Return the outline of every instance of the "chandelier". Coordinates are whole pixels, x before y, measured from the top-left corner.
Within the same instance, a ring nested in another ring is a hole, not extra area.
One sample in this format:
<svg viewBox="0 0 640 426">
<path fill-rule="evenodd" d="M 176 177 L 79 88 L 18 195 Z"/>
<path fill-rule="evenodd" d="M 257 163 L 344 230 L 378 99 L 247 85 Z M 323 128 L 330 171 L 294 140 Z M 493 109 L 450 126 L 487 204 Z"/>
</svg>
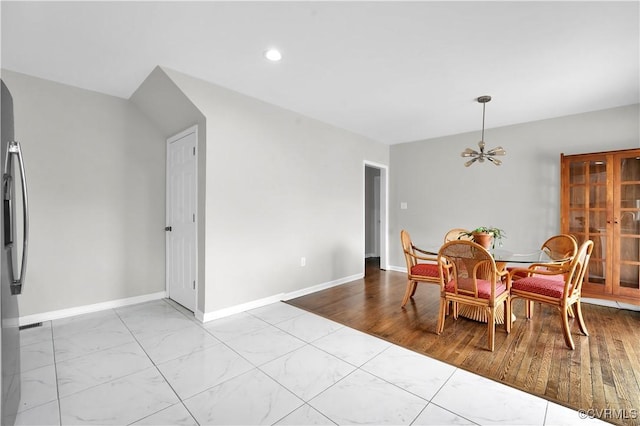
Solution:
<svg viewBox="0 0 640 426">
<path fill-rule="evenodd" d="M 501 146 L 485 151 L 484 133 L 485 121 L 485 111 L 486 103 L 491 100 L 491 96 L 482 96 L 477 98 L 478 102 L 483 104 L 483 110 L 482 133 L 481 141 L 478 142 L 479 152 L 470 148 L 466 148 L 461 154 L 462 157 L 469 158 L 472 158 L 463 164 L 468 167 L 475 162 L 478 161 L 482 163 L 485 159 L 491 162 L 497 166 L 501 165 L 503 163 L 498 159 L 494 158 L 494 156 L 502 156 L 506 154 L 506 152 Z"/>
</svg>

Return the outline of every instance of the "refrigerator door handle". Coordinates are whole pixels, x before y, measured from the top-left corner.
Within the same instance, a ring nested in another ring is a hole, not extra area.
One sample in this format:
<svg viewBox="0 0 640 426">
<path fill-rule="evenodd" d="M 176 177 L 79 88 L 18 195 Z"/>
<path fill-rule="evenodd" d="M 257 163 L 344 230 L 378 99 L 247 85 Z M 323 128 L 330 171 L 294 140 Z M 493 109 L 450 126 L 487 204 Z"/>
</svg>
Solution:
<svg viewBox="0 0 640 426">
<path fill-rule="evenodd" d="M 13 247 L 13 234 L 14 230 L 12 213 L 13 197 L 12 193 L 13 189 L 13 179 L 11 175 L 5 173 L 2 182 L 4 217 L 4 243 L 5 247 Z"/>
<path fill-rule="evenodd" d="M 9 159 L 11 155 L 15 155 L 17 160 L 17 165 L 20 170 L 21 180 L 23 208 L 22 210 L 23 216 L 23 234 L 22 257 L 20 264 L 20 275 L 17 279 L 14 272 L 12 278 L 11 291 L 13 295 L 21 294 L 24 287 L 28 254 L 29 226 L 28 198 L 27 193 L 27 188 L 23 157 L 19 142 L 15 141 L 10 141 L 7 151 L 7 158 L 5 164 L 5 170 L 9 172 L 12 170 Z M 13 224 L 13 218 L 9 221 Z"/>
</svg>

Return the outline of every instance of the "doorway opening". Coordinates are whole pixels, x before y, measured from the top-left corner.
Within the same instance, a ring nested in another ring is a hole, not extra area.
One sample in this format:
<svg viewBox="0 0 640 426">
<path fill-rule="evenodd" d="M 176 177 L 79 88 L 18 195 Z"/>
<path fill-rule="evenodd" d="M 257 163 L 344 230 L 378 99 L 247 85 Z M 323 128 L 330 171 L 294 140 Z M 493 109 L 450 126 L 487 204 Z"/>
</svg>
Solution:
<svg viewBox="0 0 640 426">
<path fill-rule="evenodd" d="M 166 287 L 168 297 L 191 311 L 195 312 L 197 296 L 197 151 L 197 125 L 167 139 L 167 161 L 166 234 Z"/>
<path fill-rule="evenodd" d="M 365 162 L 364 169 L 364 249 L 365 277 L 368 271 L 379 269 L 387 269 L 387 255 L 388 251 L 387 242 L 388 216 L 387 212 L 388 208 L 387 197 L 387 166 Z"/>
</svg>

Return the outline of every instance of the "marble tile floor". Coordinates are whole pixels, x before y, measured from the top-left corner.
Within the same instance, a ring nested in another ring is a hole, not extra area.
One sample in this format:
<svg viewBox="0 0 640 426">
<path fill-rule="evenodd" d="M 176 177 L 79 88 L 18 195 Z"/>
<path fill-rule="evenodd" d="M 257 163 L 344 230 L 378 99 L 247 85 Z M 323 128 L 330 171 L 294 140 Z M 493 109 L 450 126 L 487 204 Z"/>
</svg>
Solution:
<svg viewBox="0 0 640 426">
<path fill-rule="evenodd" d="M 17 421 L 19 425 L 247 425 L 267 424 L 288 425 L 379 424 L 446 425 L 566 425 L 600 422 L 593 419 L 582 419 L 578 412 L 503 385 L 408 350 L 283 303 L 277 303 L 203 324 L 196 321 L 192 314 L 167 299 L 44 323 L 42 327 L 21 330 L 22 399 Z"/>
</svg>

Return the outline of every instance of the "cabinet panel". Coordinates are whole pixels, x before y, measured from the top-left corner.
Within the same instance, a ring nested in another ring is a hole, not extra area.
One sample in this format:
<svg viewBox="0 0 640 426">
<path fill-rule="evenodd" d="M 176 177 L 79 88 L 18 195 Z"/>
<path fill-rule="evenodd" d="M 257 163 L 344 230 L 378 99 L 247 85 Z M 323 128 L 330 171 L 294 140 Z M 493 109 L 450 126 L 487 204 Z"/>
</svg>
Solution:
<svg viewBox="0 0 640 426">
<path fill-rule="evenodd" d="M 590 185 L 589 204 L 589 208 L 594 208 L 604 210 L 606 210 L 607 206 L 607 187 L 604 185 Z"/>
<path fill-rule="evenodd" d="M 595 159 L 589 162 L 589 180 L 591 184 L 607 185 L 607 163 L 606 158 L 598 158 L 600 159 Z"/>
<path fill-rule="evenodd" d="M 626 155 L 620 159 L 621 168 L 620 166 L 620 182 L 626 182 L 640 181 L 640 158 L 636 156 L 632 155 Z"/>
<path fill-rule="evenodd" d="M 618 223 L 618 248 L 620 268 L 618 278 L 620 284 L 616 294 L 629 295 L 640 294 L 640 156 L 628 153 L 617 156 L 618 181 L 614 190 L 617 201 L 614 205 L 614 218 Z"/>
<path fill-rule="evenodd" d="M 621 272 L 620 285 L 622 288 L 635 289 L 637 290 L 640 286 L 640 266 L 634 265 L 621 265 Z"/>
</svg>

